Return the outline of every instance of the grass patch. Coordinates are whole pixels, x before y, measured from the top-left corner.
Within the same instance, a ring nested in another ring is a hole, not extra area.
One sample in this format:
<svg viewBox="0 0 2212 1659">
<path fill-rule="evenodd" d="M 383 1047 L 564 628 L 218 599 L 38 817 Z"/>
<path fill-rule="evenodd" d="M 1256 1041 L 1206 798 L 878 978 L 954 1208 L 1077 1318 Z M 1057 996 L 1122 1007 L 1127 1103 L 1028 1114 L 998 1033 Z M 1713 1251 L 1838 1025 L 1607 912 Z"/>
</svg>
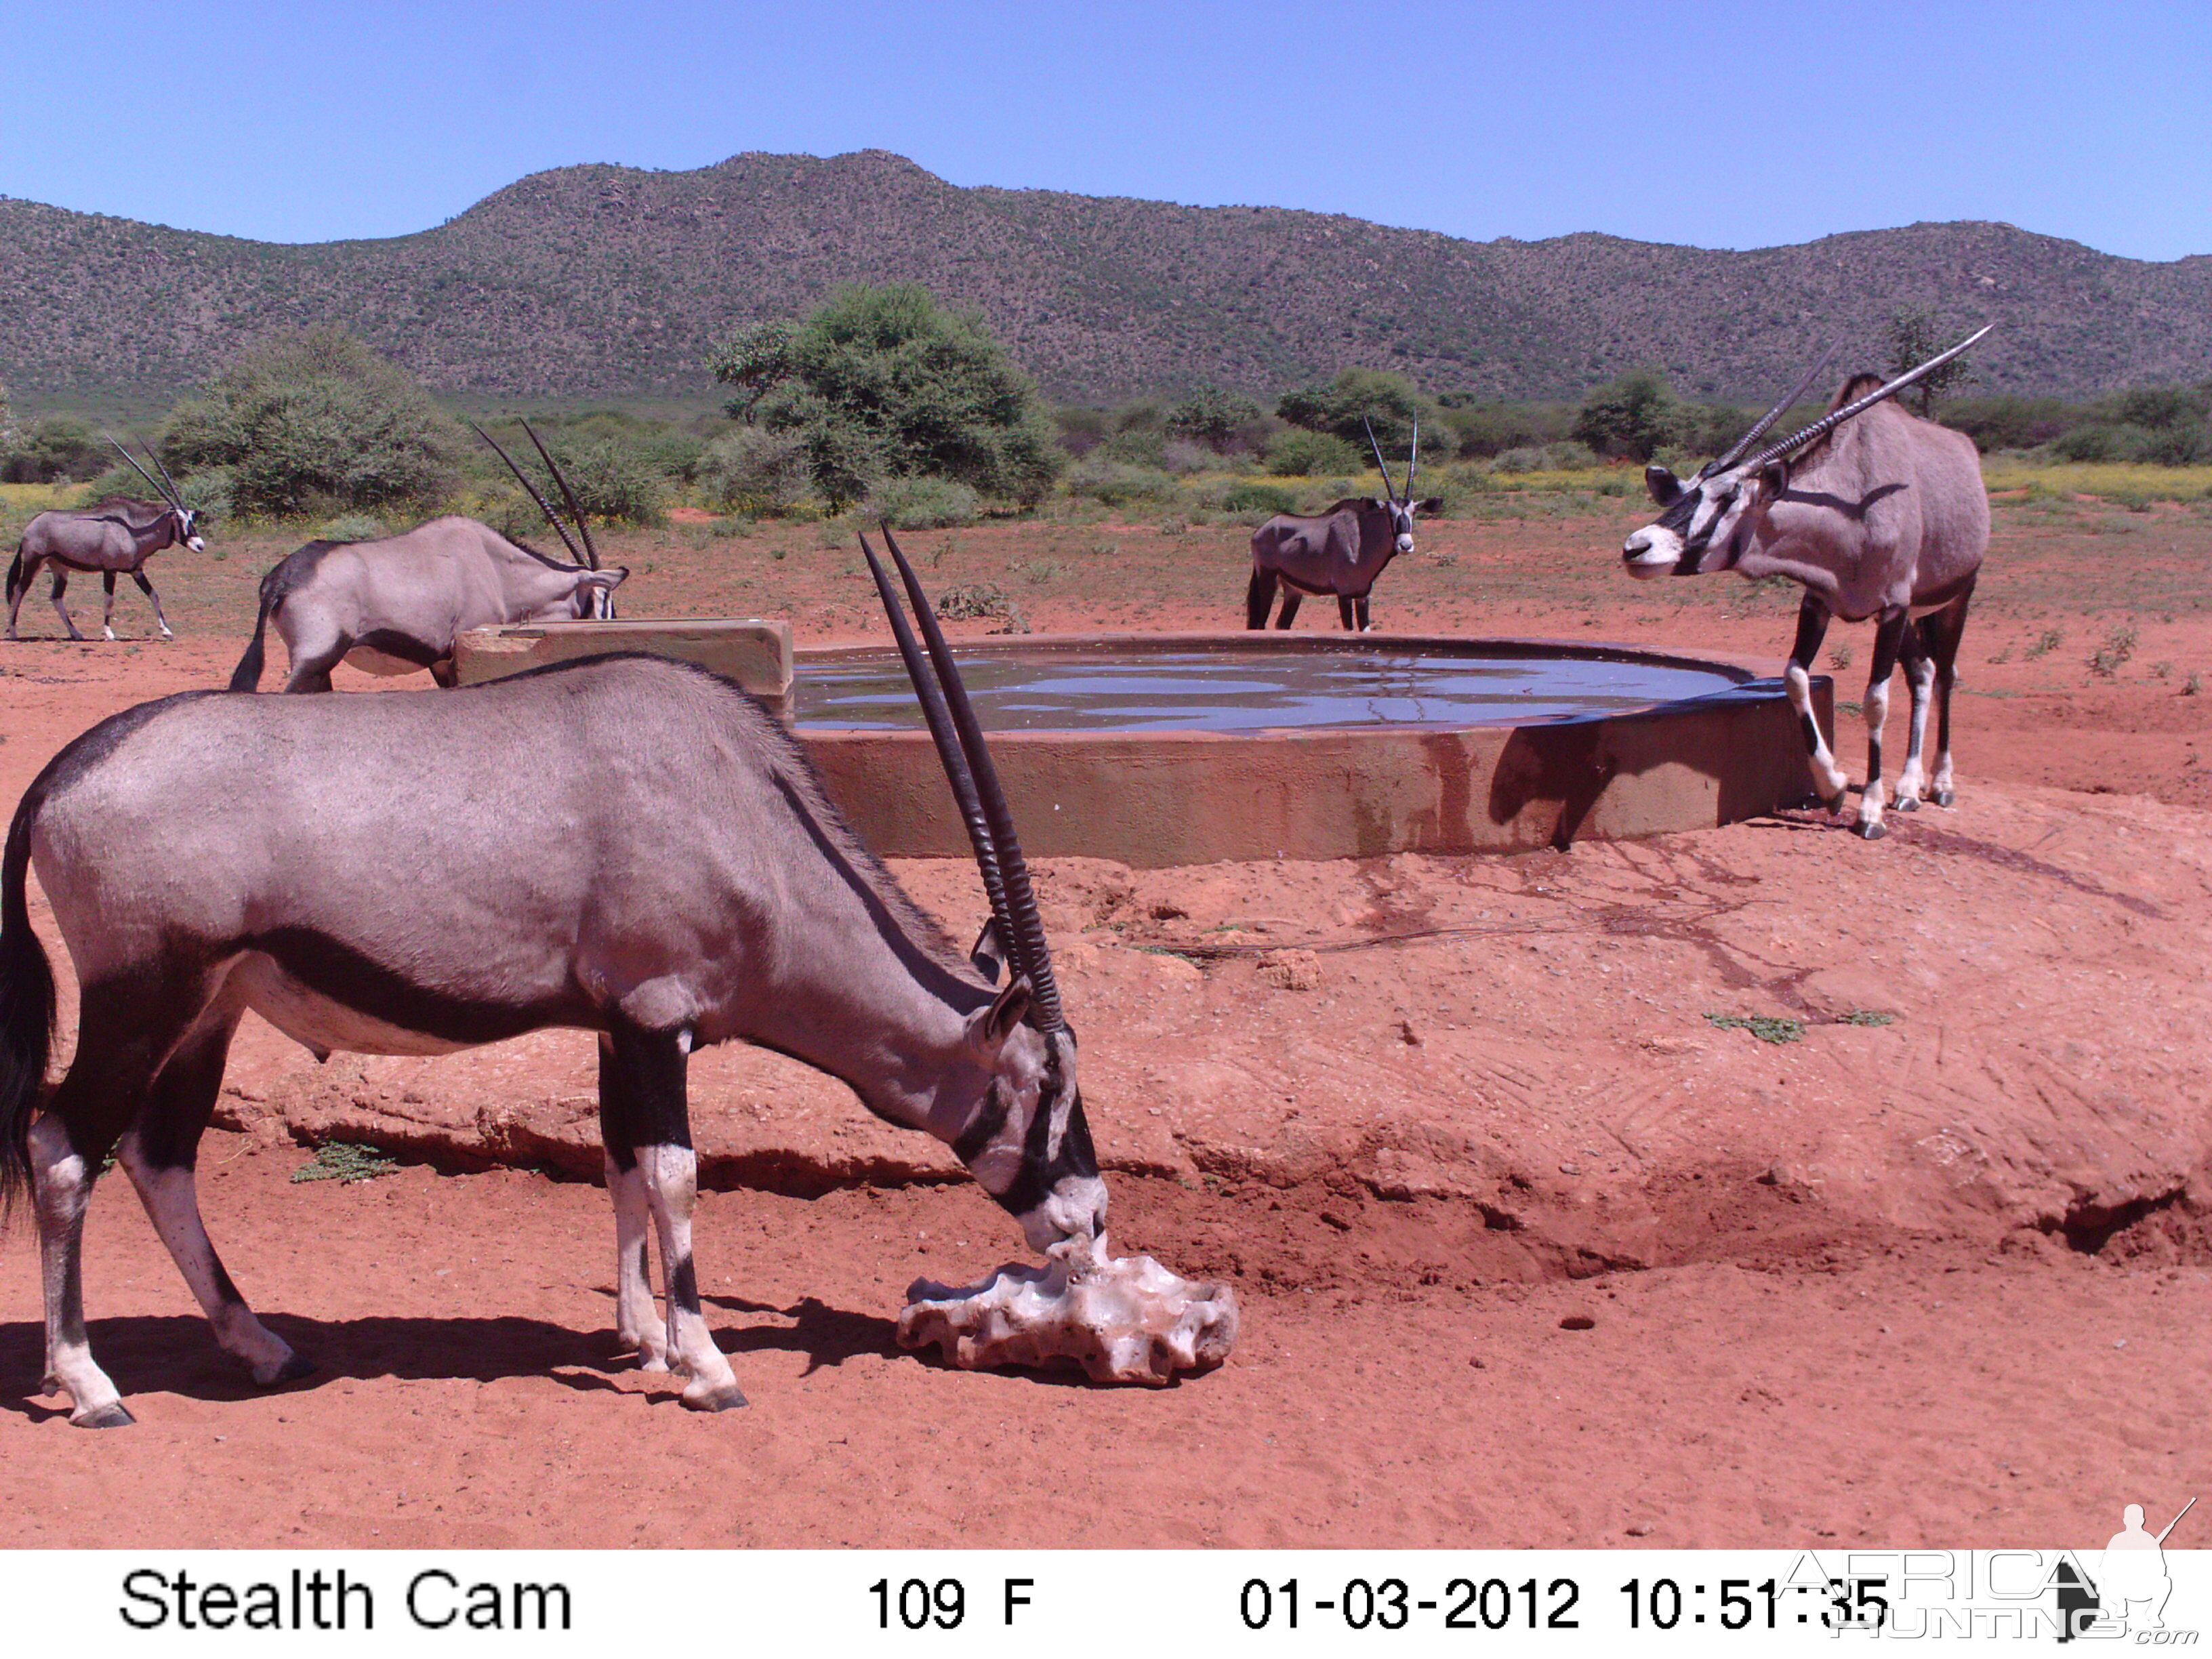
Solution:
<svg viewBox="0 0 2212 1659">
<path fill-rule="evenodd" d="M 1837 1024 L 1859 1027 L 1875 1027 L 1887 1026 L 1894 1023 L 1894 1016 L 1887 1013 L 1865 1010 L 1854 1010 L 1844 1013 L 1838 1018 Z"/>
<path fill-rule="evenodd" d="M 2060 629 L 2054 627 L 2046 629 L 2026 647 L 2022 653 L 2024 660 L 2033 660 L 2057 648 L 2063 641 L 2063 634 Z"/>
<path fill-rule="evenodd" d="M 1740 1016 L 1708 1013 L 1704 1017 L 1717 1029 L 1747 1030 L 1760 1041 L 1777 1045 L 1795 1042 L 1802 1039 L 1806 1027 L 1800 1020 L 1778 1017 Z"/>
<path fill-rule="evenodd" d="M 2103 643 L 2087 660 L 2091 672 L 2102 678 L 2113 678 L 2134 654 L 2139 640 L 2138 629 L 2131 623 L 2112 629 Z"/>
<path fill-rule="evenodd" d="M 380 1149 L 362 1144 L 331 1142 L 319 1146 L 313 1158 L 294 1172 L 289 1180 L 295 1183 L 328 1180 L 353 1183 L 368 1181 L 395 1173 L 399 1167 L 397 1160 Z"/>
</svg>

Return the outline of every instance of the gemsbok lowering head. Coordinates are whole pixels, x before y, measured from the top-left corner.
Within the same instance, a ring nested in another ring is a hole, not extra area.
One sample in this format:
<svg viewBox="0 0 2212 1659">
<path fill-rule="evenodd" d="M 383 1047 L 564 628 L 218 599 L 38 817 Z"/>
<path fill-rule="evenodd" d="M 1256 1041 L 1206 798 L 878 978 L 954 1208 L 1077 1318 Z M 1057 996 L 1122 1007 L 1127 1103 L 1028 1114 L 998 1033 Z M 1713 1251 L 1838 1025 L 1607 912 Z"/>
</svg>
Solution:
<svg viewBox="0 0 2212 1659">
<path fill-rule="evenodd" d="M 526 422 L 525 427 L 569 507 L 582 547 L 520 466 L 479 427 L 477 431 L 519 478 L 576 561 L 566 566 L 471 518 L 441 516 L 397 536 L 362 542 L 314 541 L 289 555 L 262 578 L 256 629 L 229 682 L 230 690 L 256 690 L 264 668 L 266 631 L 272 620 L 285 642 L 290 661 L 284 691 L 328 691 L 338 661 L 384 677 L 428 670 L 441 685 L 453 684 L 458 636 L 471 628 L 613 617 L 612 590 L 628 577 L 627 568 L 602 569 L 587 521 L 565 478 Z"/>
<path fill-rule="evenodd" d="M 996 948 L 1014 969 L 1004 988 L 945 939 L 852 834 L 796 744 L 755 700 L 708 671 L 643 656 L 591 657 L 458 690 L 343 698 L 185 693 L 112 716 L 62 750 L 27 790 L 0 854 L 0 1187 L 32 1192 L 45 1281 L 46 1389 L 67 1391 L 77 1425 L 117 1426 L 132 1419 L 87 1343 L 81 1267 L 83 1217 L 98 1172 L 112 1151 L 226 1349 L 264 1386 L 307 1376 L 312 1366 L 255 1317 L 209 1243 L 194 1193 L 195 1151 L 216 1101 L 232 1032 L 249 1008 L 314 1053 L 436 1054 L 557 1025 L 598 1034 L 600 1121 L 616 1225 L 616 1331 L 647 1370 L 684 1372 L 683 1403 L 706 1411 L 745 1403 L 703 1316 L 690 1240 L 697 1174 L 685 1094 L 688 1055 L 701 1046 L 742 1038 L 841 1078 L 877 1116 L 944 1140 L 1040 1251 L 1079 1250 L 1102 1237 L 1108 1206 L 1077 1084 L 1077 1056 L 1007 805 L 927 604 L 916 600 L 933 665 L 896 629 L 978 852 Z M 81 986 L 76 1055 L 50 1095 L 44 1087 L 57 990 L 25 898 L 34 863 Z M 647 1235 L 658 1237 L 667 1306 L 654 1318 Z"/>
<path fill-rule="evenodd" d="M 1247 595 L 1248 629 L 1265 629 L 1279 584 L 1284 594 L 1275 628 L 1288 629 L 1305 595 L 1334 594 L 1344 629 L 1370 630 L 1369 597 L 1372 585 L 1394 557 L 1413 551 L 1415 514 L 1439 509 L 1441 498 L 1414 499 L 1411 494 L 1418 458 L 1419 423 L 1414 423 L 1403 492 L 1395 488 L 1370 426 L 1366 432 L 1386 489 L 1382 498 L 1346 498 L 1318 515 L 1278 514 L 1267 520 L 1251 537 L 1252 572 Z"/>
<path fill-rule="evenodd" d="M 157 502 L 127 497 L 109 497 L 85 507 L 40 513 L 26 527 L 5 580 L 9 640 L 16 640 L 19 607 L 42 568 L 52 566 L 51 599 L 71 641 L 83 639 L 63 601 L 70 571 L 100 574 L 104 586 L 103 634 L 113 641 L 112 616 L 117 575 L 128 574 L 150 601 L 162 639 L 173 638 L 158 595 L 143 568 L 149 556 L 171 545 L 203 552 L 206 544 L 198 530 L 198 511 L 187 506 L 156 451 L 147 449 L 162 475 L 158 481 L 111 435 L 107 440 L 161 498 Z"/>
<path fill-rule="evenodd" d="M 1963 624 L 1989 539 L 1989 508 L 1975 444 L 1963 434 L 1908 414 L 1893 397 L 1978 342 L 1987 328 L 1886 385 L 1870 373 L 1850 377 L 1820 419 L 1753 453 L 1753 446 L 1826 368 L 1826 357 L 1723 455 L 1686 482 L 1657 464 L 1646 469 L 1647 488 L 1664 512 L 1627 539 L 1622 555 L 1630 574 L 1641 578 L 1731 571 L 1750 579 L 1782 575 L 1805 587 L 1787 673 L 1788 695 L 1800 716 L 1819 794 L 1831 811 L 1841 810 L 1848 783 L 1820 728 L 1811 702 L 1809 674 L 1832 617 L 1877 622 L 1864 711 L 1869 733 L 1868 774 L 1854 830 L 1868 840 L 1883 836 L 1882 746 L 1890 676 L 1902 660 L 1912 694 L 1908 750 L 1894 804 L 1898 811 L 1915 811 L 1923 797 L 1943 807 L 1954 800 L 1949 712 Z M 1936 758 L 1931 778 L 1922 758 L 1932 691 L 1939 712 Z"/>
</svg>

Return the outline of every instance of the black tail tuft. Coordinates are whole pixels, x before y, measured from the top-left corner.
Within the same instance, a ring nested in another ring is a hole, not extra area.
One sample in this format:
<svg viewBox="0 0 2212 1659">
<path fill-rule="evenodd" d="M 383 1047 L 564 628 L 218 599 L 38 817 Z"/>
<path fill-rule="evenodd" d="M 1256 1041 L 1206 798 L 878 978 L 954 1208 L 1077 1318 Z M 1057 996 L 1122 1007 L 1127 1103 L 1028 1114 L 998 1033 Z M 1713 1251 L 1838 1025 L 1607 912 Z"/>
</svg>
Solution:
<svg viewBox="0 0 2212 1659">
<path fill-rule="evenodd" d="M 19 592 L 26 585 L 24 575 L 24 558 L 20 544 L 5 578 L 5 596 L 7 603 L 12 607 Z"/>
<path fill-rule="evenodd" d="M 254 631 L 227 688 L 233 692 L 256 692 L 264 665 L 265 633 L 270 614 L 292 586 L 287 574 L 298 555 L 295 554 L 266 572 L 259 586 L 259 607 Z"/>
<path fill-rule="evenodd" d="M 31 826 L 45 793 L 34 784 L 19 807 L 0 856 L 0 1221 L 3 1221 L 30 1175 L 28 1138 L 32 1115 L 40 1098 L 51 1051 L 56 1012 L 56 987 L 46 951 L 30 926 L 26 892 Z"/>
</svg>

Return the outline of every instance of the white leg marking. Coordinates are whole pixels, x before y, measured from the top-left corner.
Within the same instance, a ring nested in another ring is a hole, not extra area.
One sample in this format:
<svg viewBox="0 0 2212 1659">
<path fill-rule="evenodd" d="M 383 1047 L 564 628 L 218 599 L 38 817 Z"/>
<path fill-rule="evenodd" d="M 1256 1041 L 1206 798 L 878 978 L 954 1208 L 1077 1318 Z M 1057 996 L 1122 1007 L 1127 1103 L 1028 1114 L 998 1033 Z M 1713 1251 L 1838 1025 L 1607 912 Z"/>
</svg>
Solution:
<svg viewBox="0 0 2212 1659">
<path fill-rule="evenodd" d="M 1856 822 L 1857 832 L 1869 840 L 1882 832 L 1884 785 L 1872 765 L 1863 790 Z M 1877 754 L 1887 714 L 1889 690 L 1887 682 L 1869 688 L 1864 706 L 1871 756 Z"/>
<path fill-rule="evenodd" d="M 1925 793 L 1923 750 L 1936 672 L 1932 659 L 1923 659 L 1907 671 L 1911 698 L 1907 756 L 1896 787 L 1896 810 L 1915 811 Z"/>
<path fill-rule="evenodd" d="M 617 1255 L 617 1339 L 637 1352 L 641 1369 L 653 1373 L 669 1370 L 666 1328 L 655 1310 L 648 1274 L 647 1237 L 653 1225 L 641 1168 L 622 1172 L 611 1155 L 605 1159 L 607 1186 L 615 1212 Z"/>
<path fill-rule="evenodd" d="M 113 1383 L 94 1361 L 83 1328 L 82 1304 L 82 1233 L 90 1187 L 83 1161 L 71 1150 L 59 1120 L 47 1114 L 29 1130 L 31 1175 L 40 1248 L 46 1316 L 46 1390 L 65 1389 L 73 1401 L 72 1423 L 130 1422 Z"/>
<path fill-rule="evenodd" d="M 681 1395 L 685 1404 L 701 1409 L 718 1409 L 745 1403 L 730 1364 L 715 1344 L 696 1303 L 696 1282 L 692 1255 L 691 1218 L 696 1199 L 696 1160 L 691 1148 L 663 1145 L 638 1148 L 638 1166 L 660 1243 L 668 1285 L 668 1349 L 672 1364 L 690 1376 Z"/>
<path fill-rule="evenodd" d="M 1814 711 L 1808 671 L 1793 662 L 1785 671 L 1785 685 L 1790 702 L 1814 742 L 1810 760 L 1817 792 L 1824 801 L 1839 804 L 1847 788 L 1847 777 L 1835 761 Z"/>
<path fill-rule="evenodd" d="M 194 1173 L 188 1168 L 154 1168 L 145 1161 L 135 1131 L 127 1133 L 118 1146 L 117 1160 L 128 1176 L 156 1231 L 211 1325 L 220 1346 L 247 1366 L 256 1383 L 267 1387 L 291 1375 L 304 1375 L 307 1367 L 295 1364 L 295 1352 L 283 1340 L 265 1328 L 243 1301 L 223 1293 L 223 1277 L 198 1206 Z"/>
</svg>

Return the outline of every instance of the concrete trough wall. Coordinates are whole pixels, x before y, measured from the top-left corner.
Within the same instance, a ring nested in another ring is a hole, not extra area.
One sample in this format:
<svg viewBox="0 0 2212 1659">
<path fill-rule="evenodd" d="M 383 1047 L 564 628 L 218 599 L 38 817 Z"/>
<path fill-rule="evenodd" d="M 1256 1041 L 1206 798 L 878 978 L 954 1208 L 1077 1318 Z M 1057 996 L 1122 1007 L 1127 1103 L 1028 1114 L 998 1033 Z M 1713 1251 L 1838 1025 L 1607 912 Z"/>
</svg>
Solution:
<svg viewBox="0 0 2212 1659">
<path fill-rule="evenodd" d="M 1737 672 L 1742 683 L 1715 694 L 1601 718 L 1525 726 L 1439 729 L 1399 726 L 1238 734 L 1204 732 L 999 732 L 990 741 L 1026 851 L 1036 856 L 1090 855 L 1147 868 L 1255 859 L 1370 856 L 1407 851 L 1450 854 L 1527 850 L 1586 838 L 1621 839 L 1715 826 L 1762 814 L 1807 797 L 1813 786 L 1798 724 L 1779 684 L 1780 662 L 1730 658 L 1671 659 Z M 965 836 L 927 733 L 800 729 L 798 735 L 862 839 L 884 855 L 969 857 Z M 1378 647 L 1468 650 L 1472 641 L 1368 635 Z M 1528 654 L 1589 655 L 1589 645 L 1482 641 Z M 1832 722 L 1832 685 L 1822 677 L 1814 689 L 1823 722 Z M 1031 637 L 1006 648 L 1048 651 L 1055 641 Z M 1130 644 L 1189 647 L 1189 635 Z M 1223 649 L 1237 649 L 1249 635 L 1222 636 Z"/>
</svg>

